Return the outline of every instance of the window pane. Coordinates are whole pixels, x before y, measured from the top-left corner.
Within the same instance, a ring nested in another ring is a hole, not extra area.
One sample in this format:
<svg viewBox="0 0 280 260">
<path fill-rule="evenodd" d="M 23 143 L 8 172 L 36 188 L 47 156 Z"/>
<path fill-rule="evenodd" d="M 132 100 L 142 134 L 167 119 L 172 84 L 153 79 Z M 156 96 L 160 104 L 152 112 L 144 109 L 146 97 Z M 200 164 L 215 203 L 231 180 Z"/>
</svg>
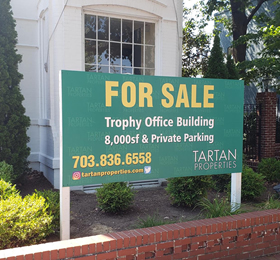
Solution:
<svg viewBox="0 0 280 260">
<path fill-rule="evenodd" d="M 131 67 L 132 65 L 132 44 L 123 44 L 122 47 L 122 66 L 124 66 Z"/>
<path fill-rule="evenodd" d="M 85 67 L 85 71 L 96 72 L 96 66 L 94 65 L 87 65 L 86 63 Z"/>
<path fill-rule="evenodd" d="M 109 52 L 109 46 L 108 42 L 99 42 L 98 45 L 98 64 L 107 65 L 109 64 L 109 55 L 108 50 Z"/>
<path fill-rule="evenodd" d="M 109 34 L 108 30 L 109 18 L 107 17 L 100 17 L 102 16 L 98 17 L 98 39 L 101 40 L 108 40 L 108 34 Z"/>
<path fill-rule="evenodd" d="M 123 20 L 122 23 L 122 42 L 132 42 L 132 21 L 128 20 Z"/>
<path fill-rule="evenodd" d="M 113 41 L 120 41 L 121 37 L 121 19 L 111 18 L 110 21 L 110 38 L 111 36 L 110 40 Z"/>
<path fill-rule="evenodd" d="M 122 74 L 132 74 L 132 68 L 128 68 L 124 67 L 122 69 Z"/>
<path fill-rule="evenodd" d="M 154 69 L 145 69 L 145 75 L 152 75 L 153 77 L 154 73 Z"/>
<path fill-rule="evenodd" d="M 148 68 L 153 68 L 155 67 L 154 63 L 155 59 L 155 50 L 154 46 L 146 46 L 145 49 L 145 67 Z"/>
<path fill-rule="evenodd" d="M 109 67 L 107 66 L 98 66 L 98 72 L 101 73 L 109 73 Z"/>
<path fill-rule="evenodd" d="M 90 15 L 85 15 L 85 38 L 96 39 L 96 16 Z"/>
<path fill-rule="evenodd" d="M 136 43 L 143 44 L 144 42 L 144 22 L 139 22 L 135 21 L 134 24 L 134 42 Z"/>
<path fill-rule="evenodd" d="M 144 67 L 144 46 L 140 45 L 134 45 L 134 66 L 137 67 Z"/>
<path fill-rule="evenodd" d="M 121 73 L 121 67 L 111 66 L 110 69 L 110 73 L 119 74 Z"/>
<path fill-rule="evenodd" d="M 85 14 L 85 70 L 89 71 L 131 74 L 150 75 L 155 75 L 155 24 L 138 21 L 107 17 L 103 16 L 91 15 Z"/>
<path fill-rule="evenodd" d="M 85 43 L 85 63 L 96 63 L 96 41 L 86 40 Z"/>
<path fill-rule="evenodd" d="M 155 24 L 153 23 L 145 23 L 145 43 L 148 44 L 155 45 Z"/>
<path fill-rule="evenodd" d="M 110 55 L 111 55 L 110 59 L 110 63 L 116 65 L 121 65 L 121 61 L 120 56 L 121 56 L 120 51 L 120 43 L 110 43 Z"/>
<path fill-rule="evenodd" d="M 135 68 L 134 70 L 134 74 L 137 75 L 143 75 L 143 70 L 141 69 Z"/>
</svg>

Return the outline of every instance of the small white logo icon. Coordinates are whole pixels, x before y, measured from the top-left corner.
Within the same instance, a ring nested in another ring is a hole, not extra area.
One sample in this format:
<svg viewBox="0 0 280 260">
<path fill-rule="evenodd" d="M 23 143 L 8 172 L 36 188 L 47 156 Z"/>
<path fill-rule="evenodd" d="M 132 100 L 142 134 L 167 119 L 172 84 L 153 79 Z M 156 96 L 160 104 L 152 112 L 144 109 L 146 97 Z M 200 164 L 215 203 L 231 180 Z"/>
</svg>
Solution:
<svg viewBox="0 0 280 260">
<path fill-rule="evenodd" d="M 145 166 L 144 169 L 144 174 L 150 174 L 151 172 L 151 166 Z"/>
</svg>

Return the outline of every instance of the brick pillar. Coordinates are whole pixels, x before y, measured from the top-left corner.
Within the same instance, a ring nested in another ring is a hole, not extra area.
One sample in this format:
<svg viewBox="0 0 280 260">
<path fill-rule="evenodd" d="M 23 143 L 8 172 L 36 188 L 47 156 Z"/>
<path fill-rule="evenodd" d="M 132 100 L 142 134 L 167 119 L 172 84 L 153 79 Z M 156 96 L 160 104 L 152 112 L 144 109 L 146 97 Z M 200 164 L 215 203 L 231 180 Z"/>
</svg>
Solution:
<svg viewBox="0 0 280 260">
<path fill-rule="evenodd" d="M 257 93 L 256 102 L 260 107 L 260 135 L 261 133 L 260 140 L 260 144 L 259 146 L 260 150 L 260 156 L 259 160 L 263 158 L 266 158 L 275 157 L 275 151 L 276 129 L 276 111 L 277 97 L 275 92 L 263 92 L 261 93 Z"/>
</svg>

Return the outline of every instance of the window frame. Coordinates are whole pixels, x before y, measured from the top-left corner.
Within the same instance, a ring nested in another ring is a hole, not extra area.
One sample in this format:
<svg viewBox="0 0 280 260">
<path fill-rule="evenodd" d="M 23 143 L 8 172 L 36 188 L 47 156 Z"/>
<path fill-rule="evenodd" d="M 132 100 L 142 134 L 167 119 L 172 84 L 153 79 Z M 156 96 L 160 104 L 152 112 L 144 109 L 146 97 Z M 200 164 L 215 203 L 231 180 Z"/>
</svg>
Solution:
<svg viewBox="0 0 280 260">
<path fill-rule="evenodd" d="M 86 71 L 86 66 L 87 64 L 85 60 L 86 58 L 86 40 L 92 40 L 96 41 L 96 56 L 98 56 L 98 45 L 100 42 L 104 42 L 108 43 L 109 48 L 109 52 L 108 65 L 104 65 L 108 68 L 108 73 L 114 73 L 110 71 L 112 67 L 120 67 L 120 74 L 123 74 L 123 69 L 125 68 L 129 69 L 130 67 L 133 73 L 125 73 L 128 74 L 135 74 L 134 71 L 136 69 L 141 69 L 143 73 L 138 75 L 157 75 L 158 68 L 157 64 L 159 64 L 157 57 L 160 57 L 157 55 L 158 47 L 158 20 L 145 17 L 137 16 L 132 17 L 125 15 L 123 15 L 85 10 L 82 14 L 82 29 L 83 43 L 83 70 Z M 122 41 L 122 32 L 123 28 L 122 24 L 123 20 L 127 20 L 132 21 L 132 43 L 128 43 L 132 45 L 132 62 L 131 66 L 127 66 L 123 65 L 122 52 L 122 46 L 127 43 Z M 91 15 L 96 17 L 96 38 L 92 39 L 86 38 L 85 31 L 85 15 Z M 108 33 L 108 40 L 102 40 L 98 39 L 98 17 L 104 17 L 109 18 L 108 25 L 109 30 Z M 111 40 L 110 29 L 111 19 L 120 19 L 121 25 L 121 37 L 120 41 L 115 41 Z M 112 66 L 110 59 L 111 52 L 110 43 L 120 43 L 120 66 L 116 65 Z M 143 44 L 139 44 L 134 42 L 134 26 L 135 22 L 144 22 L 144 35 Z M 154 24 L 154 44 L 147 44 L 146 41 L 145 23 L 150 23 Z M 134 61 L 135 57 L 134 50 L 135 46 L 143 46 L 143 53 L 141 53 L 143 60 L 143 65 L 140 67 L 135 67 Z M 154 57 L 153 63 L 154 67 L 146 67 L 146 47 L 154 47 L 153 53 Z M 98 72 L 98 67 L 100 64 L 96 62 L 94 66 L 96 66 L 95 72 Z M 147 74 L 145 70 L 151 70 L 154 72 L 151 74 Z"/>
</svg>

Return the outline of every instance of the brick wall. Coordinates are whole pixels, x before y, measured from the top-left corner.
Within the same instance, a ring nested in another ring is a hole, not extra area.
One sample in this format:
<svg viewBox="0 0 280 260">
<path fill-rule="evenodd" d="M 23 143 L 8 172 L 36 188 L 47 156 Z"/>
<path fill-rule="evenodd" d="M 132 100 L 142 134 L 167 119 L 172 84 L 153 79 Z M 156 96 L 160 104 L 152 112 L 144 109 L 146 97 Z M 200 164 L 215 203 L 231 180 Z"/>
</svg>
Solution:
<svg viewBox="0 0 280 260">
<path fill-rule="evenodd" d="M 129 260 L 138 259 L 181 259 L 216 260 L 251 259 L 255 257 L 272 254 L 280 252 L 280 236 L 279 232 L 280 224 L 280 210 L 268 210 L 218 218 L 199 220 L 148 228 L 120 232 L 50 243 L 20 248 L 9 249 L 0 251 L 0 260 L 56 260 L 60 259 L 67 260 L 73 259 L 80 260 L 125 259 Z"/>
<path fill-rule="evenodd" d="M 261 105 L 260 117 L 261 123 L 261 132 L 260 157 L 263 158 L 268 158 L 275 157 L 275 150 L 276 128 L 276 112 L 277 96 L 275 92 L 263 92 L 261 93 L 257 93 L 256 102 L 257 104 Z"/>
<path fill-rule="evenodd" d="M 275 157 L 279 159 L 280 159 L 280 143 L 275 143 Z"/>
</svg>

